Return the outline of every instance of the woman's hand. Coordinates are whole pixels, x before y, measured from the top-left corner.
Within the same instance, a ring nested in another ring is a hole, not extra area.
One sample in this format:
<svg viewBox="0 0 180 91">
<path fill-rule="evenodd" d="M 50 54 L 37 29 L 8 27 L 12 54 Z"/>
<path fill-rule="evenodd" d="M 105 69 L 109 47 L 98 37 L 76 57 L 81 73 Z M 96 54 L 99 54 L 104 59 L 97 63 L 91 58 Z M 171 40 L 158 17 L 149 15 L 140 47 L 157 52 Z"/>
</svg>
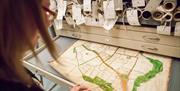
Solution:
<svg viewBox="0 0 180 91">
<path fill-rule="evenodd" d="M 88 87 L 80 85 L 77 85 L 73 87 L 70 91 L 91 91 Z"/>
</svg>

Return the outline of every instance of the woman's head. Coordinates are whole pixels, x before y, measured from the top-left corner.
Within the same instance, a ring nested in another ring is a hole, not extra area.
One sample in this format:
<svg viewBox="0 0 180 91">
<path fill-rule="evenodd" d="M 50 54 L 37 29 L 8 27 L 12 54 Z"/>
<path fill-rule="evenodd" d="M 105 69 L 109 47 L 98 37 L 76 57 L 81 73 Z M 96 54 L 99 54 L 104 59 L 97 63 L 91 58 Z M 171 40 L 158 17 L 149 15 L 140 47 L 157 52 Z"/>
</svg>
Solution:
<svg viewBox="0 0 180 91">
<path fill-rule="evenodd" d="M 28 82 L 25 80 L 28 80 L 27 77 L 23 77 L 24 70 L 23 70 L 21 65 L 21 61 L 20 61 L 23 56 L 24 52 L 28 50 L 29 49 L 33 51 L 34 51 L 34 45 L 36 44 L 38 36 L 39 35 L 41 36 L 48 48 L 48 49 L 54 58 L 56 57 L 56 51 L 47 30 L 47 17 L 45 12 L 44 12 L 42 7 L 44 7 L 48 5 L 44 5 L 47 0 L 0 0 L 0 68 L 4 69 L 4 72 L 6 69 L 6 76 L 10 76 L 10 78 L 18 78 L 19 80 L 23 80 L 24 82 Z"/>
</svg>

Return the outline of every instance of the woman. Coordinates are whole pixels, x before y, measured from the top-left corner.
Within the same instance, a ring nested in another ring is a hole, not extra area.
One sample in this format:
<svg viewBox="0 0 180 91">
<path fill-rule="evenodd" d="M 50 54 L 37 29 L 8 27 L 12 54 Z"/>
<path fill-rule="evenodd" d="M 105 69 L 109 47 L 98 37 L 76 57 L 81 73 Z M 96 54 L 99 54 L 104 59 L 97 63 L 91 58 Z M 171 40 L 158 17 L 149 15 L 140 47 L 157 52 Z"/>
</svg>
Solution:
<svg viewBox="0 0 180 91">
<path fill-rule="evenodd" d="M 34 47 L 37 41 L 39 35 L 41 36 L 47 46 L 48 49 L 54 59 L 56 59 L 57 55 L 57 53 L 49 35 L 48 36 L 47 27 L 49 25 L 47 17 L 47 13 L 48 14 L 52 13 L 47 10 L 47 0 L 0 0 L 0 91 L 43 91 L 41 88 L 34 84 L 34 83 L 31 77 L 25 70 L 22 64 L 22 60 L 24 53 L 28 50 L 32 50 L 30 51 L 34 52 Z M 71 89 L 71 91 L 89 91 L 88 88 L 78 85 Z"/>
</svg>

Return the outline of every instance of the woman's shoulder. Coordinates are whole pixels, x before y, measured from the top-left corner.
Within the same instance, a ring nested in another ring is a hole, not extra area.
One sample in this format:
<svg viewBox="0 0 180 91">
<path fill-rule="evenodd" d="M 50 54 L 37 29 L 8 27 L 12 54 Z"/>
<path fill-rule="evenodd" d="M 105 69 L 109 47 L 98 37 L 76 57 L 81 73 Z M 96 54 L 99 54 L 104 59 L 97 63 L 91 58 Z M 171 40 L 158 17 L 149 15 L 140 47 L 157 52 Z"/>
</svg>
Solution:
<svg viewBox="0 0 180 91">
<path fill-rule="evenodd" d="M 23 84 L 19 82 L 4 80 L 5 79 L 0 79 L 0 91 L 44 91 L 36 85 L 32 85 L 31 87 L 28 87 Z"/>
</svg>

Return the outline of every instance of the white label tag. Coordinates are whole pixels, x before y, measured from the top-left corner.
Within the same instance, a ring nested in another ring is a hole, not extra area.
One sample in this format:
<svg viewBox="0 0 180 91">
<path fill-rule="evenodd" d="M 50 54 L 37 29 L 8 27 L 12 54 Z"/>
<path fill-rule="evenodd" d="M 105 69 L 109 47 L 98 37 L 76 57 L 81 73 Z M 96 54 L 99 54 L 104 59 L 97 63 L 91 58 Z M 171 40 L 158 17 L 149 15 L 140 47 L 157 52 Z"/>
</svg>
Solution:
<svg viewBox="0 0 180 91">
<path fill-rule="evenodd" d="M 72 5 L 72 16 L 73 20 L 79 20 L 80 17 L 81 19 L 81 14 L 82 16 L 81 11 L 81 6 L 79 5 L 74 5 L 76 4 Z"/>
<path fill-rule="evenodd" d="M 126 13 L 127 20 L 130 25 L 140 25 L 139 21 L 138 14 L 137 10 L 133 9 L 129 10 L 127 10 Z"/>
<path fill-rule="evenodd" d="M 76 24 L 79 25 L 85 23 L 85 18 L 82 14 L 79 20 L 78 18 L 76 21 Z"/>
<path fill-rule="evenodd" d="M 56 35 L 60 35 L 60 31 L 62 28 L 62 20 L 56 20 L 58 19 L 54 20 L 54 24 Z"/>
<path fill-rule="evenodd" d="M 180 22 L 177 22 L 175 28 L 174 36 L 180 36 Z"/>
<path fill-rule="evenodd" d="M 169 26 L 157 26 L 157 33 L 160 34 L 167 35 L 171 35 L 171 27 Z"/>
<path fill-rule="evenodd" d="M 151 12 L 156 11 L 157 6 L 158 7 L 162 0 L 149 0 L 149 1 L 145 8 L 145 11 L 150 11 Z"/>
<path fill-rule="evenodd" d="M 75 3 L 72 7 L 72 17 L 76 24 L 79 25 L 85 23 L 85 19 L 83 15 L 81 13 L 81 6 L 79 5 L 75 5 Z"/>
<path fill-rule="evenodd" d="M 90 11 L 91 13 L 91 0 L 84 0 L 83 3 L 83 10 L 86 11 Z"/>
<path fill-rule="evenodd" d="M 145 6 L 145 0 L 132 0 L 132 6 L 135 7 L 140 7 Z"/>
<path fill-rule="evenodd" d="M 114 4 L 115 10 L 123 10 L 123 1 L 121 0 L 114 0 Z"/>
<path fill-rule="evenodd" d="M 59 3 L 58 6 L 58 10 L 57 19 L 58 19 L 62 20 L 63 18 L 63 16 L 65 16 L 66 9 L 67 3 L 67 1 L 63 1 L 63 3 Z"/>
<path fill-rule="evenodd" d="M 104 16 L 106 20 L 109 19 L 115 19 L 116 17 L 116 13 L 114 7 L 114 0 L 110 0 L 108 1 L 103 1 L 103 4 Z"/>
<path fill-rule="evenodd" d="M 75 24 L 72 18 L 73 17 L 67 16 L 69 17 L 65 17 L 66 21 L 69 25 L 74 25 Z"/>
<path fill-rule="evenodd" d="M 98 18 L 98 12 L 97 9 L 98 11 L 98 6 L 97 1 L 92 1 L 92 17 L 94 18 Z"/>
<path fill-rule="evenodd" d="M 86 25 L 91 26 L 95 26 L 100 27 L 101 25 L 99 21 L 100 20 L 95 19 L 97 18 L 89 17 L 85 17 L 86 22 L 85 23 Z"/>
<path fill-rule="evenodd" d="M 101 26 L 103 26 L 105 21 L 104 18 L 104 16 L 100 14 L 98 14 L 99 24 Z"/>
<path fill-rule="evenodd" d="M 117 16 L 116 19 L 113 19 L 105 20 L 104 25 L 103 24 L 104 29 L 109 30 L 111 30 L 115 24 L 118 18 Z"/>
</svg>

